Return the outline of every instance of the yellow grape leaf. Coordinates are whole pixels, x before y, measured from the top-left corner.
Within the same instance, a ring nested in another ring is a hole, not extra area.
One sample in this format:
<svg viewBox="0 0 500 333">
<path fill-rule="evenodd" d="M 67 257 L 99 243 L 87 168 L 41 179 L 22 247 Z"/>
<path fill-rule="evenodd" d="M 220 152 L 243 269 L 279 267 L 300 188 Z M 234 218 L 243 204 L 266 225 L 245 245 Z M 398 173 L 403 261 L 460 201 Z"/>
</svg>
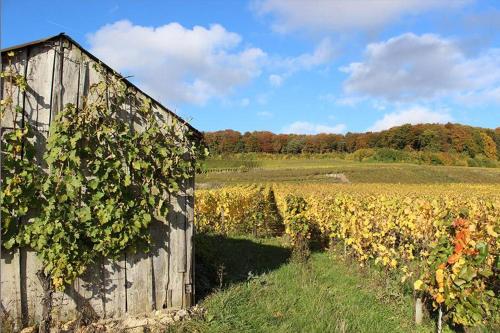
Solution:
<svg viewBox="0 0 500 333">
<path fill-rule="evenodd" d="M 414 283 L 414 289 L 416 290 L 420 290 L 423 284 L 423 281 L 419 279 L 420 280 L 416 280 Z"/>
<path fill-rule="evenodd" d="M 492 225 L 487 225 L 486 228 L 487 232 L 490 236 L 497 237 L 498 237 L 498 233 L 496 233 Z"/>
</svg>

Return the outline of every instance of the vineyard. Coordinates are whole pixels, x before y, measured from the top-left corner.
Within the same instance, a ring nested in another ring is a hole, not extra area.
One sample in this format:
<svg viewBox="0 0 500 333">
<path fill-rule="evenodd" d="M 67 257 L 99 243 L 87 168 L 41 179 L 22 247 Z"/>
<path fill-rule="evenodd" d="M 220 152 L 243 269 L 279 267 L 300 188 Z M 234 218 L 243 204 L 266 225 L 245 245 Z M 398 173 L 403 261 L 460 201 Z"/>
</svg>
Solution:
<svg viewBox="0 0 500 333">
<path fill-rule="evenodd" d="M 436 316 L 438 321 L 464 327 L 485 325 L 496 328 L 500 321 L 499 279 L 500 263 L 498 239 L 500 231 L 500 196 L 495 185 L 400 185 L 362 184 L 340 185 L 277 184 L 264 186 L 249 185 L 197 191 L 195 216 L 198 230 L 225 234 L 252 233 L 257 236 L 278 234 L 284 231 L 295 248 L 314 242 L 355 259 L 361 267 L 373 266 L 397 275 L 401 288 L 412 288 L 416 299 L 428 306 L 431 316 Z"/>
</svg>

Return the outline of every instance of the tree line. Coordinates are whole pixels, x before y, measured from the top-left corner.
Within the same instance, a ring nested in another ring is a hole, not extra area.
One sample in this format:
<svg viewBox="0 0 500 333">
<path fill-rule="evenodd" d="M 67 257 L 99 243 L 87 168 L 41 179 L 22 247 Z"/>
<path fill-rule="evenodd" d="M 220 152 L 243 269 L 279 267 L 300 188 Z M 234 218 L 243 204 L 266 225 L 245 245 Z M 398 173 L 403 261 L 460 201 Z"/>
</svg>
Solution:
<svg viewBox="0 0 500 333">
<path fill-rule="evenodd" d="M 451 123 L 445 124 L 421 124 L 413 125 L 407 124 L 379 132 L 332 134 L 325 133 L 313 135 L 283 134 L 277 134 L 267 131 L 257 131 L 241 133 L 230 129 L 204 133 L 205 142 L 212 154 L 247 153 L 256 152 L 282 154 L 325 153 L 339 152 L 344 153 L 352 153 L 361 149 L 378 148 L 387 148 L 399 150 L 441 152 L 461 154 L 473 158 L 480 156 L 495 160 L 500 160 L 500 127 L 493 129 L 483 128 Z"/>
</svg>

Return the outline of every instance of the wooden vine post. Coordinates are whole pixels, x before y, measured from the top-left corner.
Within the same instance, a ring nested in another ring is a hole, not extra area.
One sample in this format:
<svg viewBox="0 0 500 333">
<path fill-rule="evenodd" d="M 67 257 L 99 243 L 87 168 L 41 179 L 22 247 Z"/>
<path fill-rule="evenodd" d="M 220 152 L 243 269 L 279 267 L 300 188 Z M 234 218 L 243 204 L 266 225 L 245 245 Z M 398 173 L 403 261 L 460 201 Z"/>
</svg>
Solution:
<svg viewBox="0 0 500 333">
<path fill-rule="evenodd" d="M 415 321 L 416 325 L 420 325 L 422 324 L 423 316 L 423 305 L 421 297 L 417 297 L 415 301 Z"/>
</svg>

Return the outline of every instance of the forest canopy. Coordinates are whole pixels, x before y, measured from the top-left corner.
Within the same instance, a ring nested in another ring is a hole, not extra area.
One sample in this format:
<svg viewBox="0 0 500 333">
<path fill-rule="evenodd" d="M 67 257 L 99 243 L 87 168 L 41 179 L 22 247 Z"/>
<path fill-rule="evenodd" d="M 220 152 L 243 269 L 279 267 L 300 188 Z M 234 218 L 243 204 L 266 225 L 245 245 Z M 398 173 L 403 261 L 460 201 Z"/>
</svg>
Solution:
<svg viewBox="0 0 500 333">
<path fill-rule="evenodd" d="M 493 129 L 483 128 L 451 123 L 445 124 L 423 124 L 413 125 L 407 124 L 379 132 L 332 134 L 325 133 L 312 135 L 284 134 L 277 134 L 267 131 L 257 131 L 241 133 L 230 129 L 204 133 L 205 141 L 212 155 L 222 154 L 258 152 L 280 154 L 325 153 L 337 152 L 342 153 L 353 153 L 361 150 L 387 148 L 394 150 L 434 152 L 440 152 L 463 155 L 471 158 L 482 157 L 493 160 L 500 160 L 500 127 Z"/>
</svg>

